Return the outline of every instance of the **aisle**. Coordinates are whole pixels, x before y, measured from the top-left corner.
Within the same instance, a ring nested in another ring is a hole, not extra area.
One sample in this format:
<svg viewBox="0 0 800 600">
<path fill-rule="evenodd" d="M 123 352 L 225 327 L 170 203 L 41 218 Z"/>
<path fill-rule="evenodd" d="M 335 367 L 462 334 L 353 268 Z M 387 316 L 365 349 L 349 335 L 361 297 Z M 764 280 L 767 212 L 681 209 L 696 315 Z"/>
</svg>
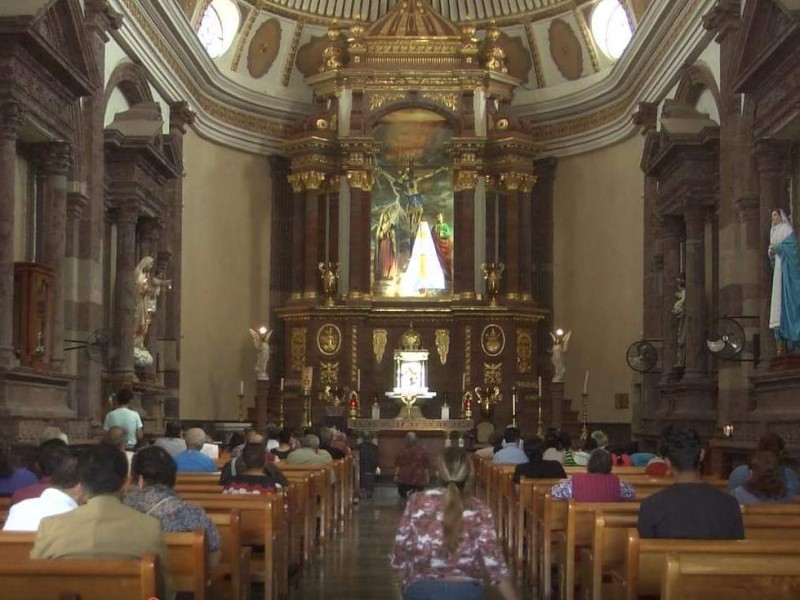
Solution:
<svg viewBox="0 0 800 600">
<path fill-rule="evenodd" d="M 336 534 L 324 549 L 324 553 L 308 571 L 303 574 L 298 586 L 291 591 L 290 598 L 294 600 L 337 600 L 346 598 L 350 600 L 401 600 L 401 595 L 399 586 L 389 565 L 388 555 L 391 549 L 398 521 L 402 513 L 402 507 L 395 495 L 365 500 L 355 507 L 353 515 L 342 532 Z"/>
<path fill-rule="evenodd" d="M 324 553 L 308 571 L 304 573 L 297 586 L 292 586 L 289 600 L 402 600 L 400 588 L 389 565 L 388 556 L 392 546 L 397 525 L 402 513 L 402 505 L 393 486 L 376 490 L 376 498 L 365 500 L 355 507 L 353 515 L 345 527 L 325 548 Z M 487 600 L 495 600 L 501 598 L 495 589 L 489 589 L 486 596 Z M 521 598 L 529 598 L 527 594 Z"/>
</svg>

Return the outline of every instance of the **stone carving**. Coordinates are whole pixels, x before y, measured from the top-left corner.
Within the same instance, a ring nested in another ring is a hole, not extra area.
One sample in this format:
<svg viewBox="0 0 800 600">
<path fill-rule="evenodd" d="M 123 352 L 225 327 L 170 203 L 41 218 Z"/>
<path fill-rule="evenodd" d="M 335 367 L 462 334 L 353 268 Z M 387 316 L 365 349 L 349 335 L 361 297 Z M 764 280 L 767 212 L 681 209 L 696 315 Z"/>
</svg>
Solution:
<svg viewBox="0 0 800 600">
<path fill-rule="evenodd" d="M 270 380 L 267 371 L 269 360 L 269 340 L 273 332 L 272 330 L 268 330 L 265 326 L 261 326 L 258 331 L 251 329 L 249 331 L 253 340 L 254 345 L 258 352 L 255 370 L 256 376 L 258 380 Z"/>
<path fill-rule="evenodd" d="M 681 368 L 685 367 L 686 353 L 686 323 L 685 306 L 686 296 L 685 281 L 682 276 L 677 279 L 677 290 L 675 293 L 676 300 L 671 311 L 675 318 L 676 322 L 676 338 L 677 346 L 675 366 Z"/>
<path fill-rule="evenodd" d="M 305 365 L 307 329 L 304 327 L 298 327 L 291 330 L 291 370 L 298 373 L 303 371 Z"/>
<path fill-rule="evenodd" d="M 517 358 L 516 360 L 518 373 L 527 373 L 532 371 L 532 334 L 530 330 L 522 329 L 517 330 Z"/>
<path fill-rule="evenodd" d="M 552 356 L 551 360 L 554 368 L 554 375 L 551 382 L 563 382 L 565 371 L 564 359 L 563 354 L 566 353 L 571 335 L 571 330 L 565 333 L 561 329 L 548 333 L 553 341 L 553 346 L 550 352 Z"/>
</svg>

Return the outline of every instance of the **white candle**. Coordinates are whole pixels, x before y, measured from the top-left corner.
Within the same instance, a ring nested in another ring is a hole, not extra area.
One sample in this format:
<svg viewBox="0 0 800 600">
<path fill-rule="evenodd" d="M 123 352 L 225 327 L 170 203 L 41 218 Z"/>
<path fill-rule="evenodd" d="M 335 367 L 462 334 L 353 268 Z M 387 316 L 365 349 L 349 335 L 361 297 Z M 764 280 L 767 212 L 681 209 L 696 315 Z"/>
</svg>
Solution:
<svg viewBox="0 0 800 600">
<path fill-rule="evenodd" d="M 361 390 L 361 373 L 360 369 L 357 369 L 357 389 L 360 390 Z"/>
<path fill-rule="evenodd" d="M 512 416 L 516 417 L 517 411 L 517 396 L 516 391 L 512 391 Z"/>
<path fill-rule="evenodd" d="M 542 378 L 540 375 L 538 378 L 538 393 L 539 399 L 541 399 L 543 394 L 542 389 Z"/>
<path fill-rule="evenodd" d="M 240 380 L 239 394 L 242 395 L 244 395 L 244 384 L 243 380 Z"/>
<path fill-rule="evenodd" d="M 586 395 L 588 394 L 588 388 L 589 370 L 587 370 L 585 374 L 585 377 L 583 390 L 583 394 Z"/>
<path fill-rule="evenodd" d="M 284 377 L 281 377 L 280 386 L 280 391 L 284 391 Z"/>
<path fill-rule="evenodd" d="M 466 373 L 463 373 L 462 376 L 462 391 L 465 391 L 466 389 Z"/>
</svg>

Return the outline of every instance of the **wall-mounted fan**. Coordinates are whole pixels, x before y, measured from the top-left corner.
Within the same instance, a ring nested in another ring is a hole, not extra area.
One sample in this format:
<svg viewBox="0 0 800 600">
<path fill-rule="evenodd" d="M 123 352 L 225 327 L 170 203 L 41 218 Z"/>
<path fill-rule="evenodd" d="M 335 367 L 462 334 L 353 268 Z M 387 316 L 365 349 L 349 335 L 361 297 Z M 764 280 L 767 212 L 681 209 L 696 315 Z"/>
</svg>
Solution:
<svg viewBox="0 0 800 600">
<path fill-rule="evenodd" d="M 707 349 L 711 355 L 722 360 L 744 362 L 752 362 L 757 366 L 760 359 L 760 338 L 758 334 L 753 334 L 752 341 L 752 357 L 740 357 L 746 348 L 747 341 L 745 333 L 738 319 L 758 319 L 756 316 L 743 315 L 727 316 L 727 315 L 716 320 L 713 326 L 710 337 L 707 341 Z"/>
<path fill-rule="evenodd" d="M 626 359 L 629 367 L 635 371 L 642 373 L 650 372 L 656 367 L 658 360 L 658 352 L 653 344 L 646 340 L 640 340 L 630 345 L 626 353 Z"/>
<path fill-rule="evenodd" d="M 111 347 L 111 338 L 109 329 L 100 329 L 94 331 L 88 336 L 86 340 L 64 340 L 67 342 L 73 343 L 78 345 L 65 348 L 65 351 L 70 351 L 84 349 L 88 359 L 94 362 L 106 363 Z"/>
</svg>

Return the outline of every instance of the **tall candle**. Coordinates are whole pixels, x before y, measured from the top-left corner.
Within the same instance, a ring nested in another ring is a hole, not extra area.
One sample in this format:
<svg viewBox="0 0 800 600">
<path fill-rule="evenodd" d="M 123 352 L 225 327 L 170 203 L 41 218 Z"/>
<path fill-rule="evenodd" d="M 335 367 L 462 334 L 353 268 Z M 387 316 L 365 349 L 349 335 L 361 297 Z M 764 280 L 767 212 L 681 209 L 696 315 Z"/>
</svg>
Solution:
<svg viewBox="0 0 800 600">
<path fill-rule="evenodd" d="M 359 369 L 357 369 L 357 389 L 360 390 L 361 390 L 361 370 Z"/>
<path fill-rule="evenodd" d="M 240 395 L 244 395 L 244 384 L 243 380 L 240 380 L 239 393 Z"/>
<path fill-rule="evenodd" d="M 462 391 L 465 391 L 466 389 L 466 373 L 463 373 L 462 376 Z"/>
<path fill-rule="evenodd" d="M 588 388 L 589 370 L 587 370 L 585 374 L 585 377 L 583 390 L 583 394 L 586 395 L 588 394 Z"/>
<path fill-rule="evenodd" d="M 280 386 L 280 391 L 284 392 L 284 384 L 285 382 L 284 377 L 281 377 Z"/>
<path fill-rule="evenodd" d="M 517 395 L 516 390 L 515 388 L 512 392 L 512 416 L 516 416 L 517 412 Z"/>
<path fill-rule="evenodd" d="M 330 232 L 330 194 L 326 194 L 325 209 L 325 261 L 329 263 Z"/>
<path fill-rule="evenodd" d="M 540 375 L 538 378 L 538 393 L 539 399 L 541 399 L 543 394 L 542 389 L 542 378 Z"/>
</svg>

